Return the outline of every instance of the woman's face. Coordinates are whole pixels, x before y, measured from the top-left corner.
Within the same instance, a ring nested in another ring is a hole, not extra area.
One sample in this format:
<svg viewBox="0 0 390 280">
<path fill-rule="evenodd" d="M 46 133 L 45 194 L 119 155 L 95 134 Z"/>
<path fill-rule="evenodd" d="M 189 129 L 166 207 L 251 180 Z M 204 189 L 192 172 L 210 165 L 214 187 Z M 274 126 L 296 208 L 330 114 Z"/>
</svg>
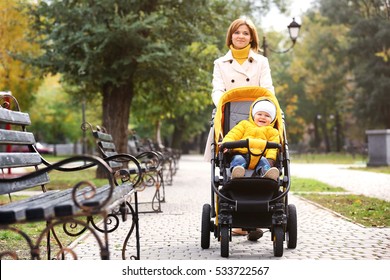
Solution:
<svg viewBox="0 0 390 280">
<path fill-rule="evenodd" d="M 251 41 L 250 29 L 249 28 L 247 25 L 243 24 L 244 25 L 239 26 L 237 30 L 233 33 L 232 38 L 233 47 L 236 49 L 242 49 L 246 47 Z"/>
</svg>

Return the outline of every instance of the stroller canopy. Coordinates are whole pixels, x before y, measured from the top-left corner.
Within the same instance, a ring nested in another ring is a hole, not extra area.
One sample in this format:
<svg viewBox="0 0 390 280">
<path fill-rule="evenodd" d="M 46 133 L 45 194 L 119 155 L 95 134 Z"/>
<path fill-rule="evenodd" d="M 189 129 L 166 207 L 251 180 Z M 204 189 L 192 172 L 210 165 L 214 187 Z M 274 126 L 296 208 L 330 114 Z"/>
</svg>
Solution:
<svg viewBox="0 0 390 280">
<path fill-rule="evenodd" d="M 275 105 L 277 109 L 276 112 L 276 120 L 274 126 L 279 132 L 280 143 L 283 144 L 283 121 L 280 106 L 277 99 L 274 94 L 270 91 L 264 88 L 255 86 L 249 87 L 241 87 L 230 90 L 225 93 L 221 98 L 218 104 L 216 113 L 214 119 L 214 134 L 215 142 L 217 143 L 221 141 L 223 137 L 228 131 L 223 131 L 223 122 L 225 118 L 225 108 L 226 104 L 233 102 L 241 102 L 248 101 L 253 102 L 260 97 L 264 97 L 272 101 Z M 218 145 L 216 145 L 216 152 L 218 152 Z M 248 109 L 248 116 L 249 114 L 249 107 Z"/>
</svg>

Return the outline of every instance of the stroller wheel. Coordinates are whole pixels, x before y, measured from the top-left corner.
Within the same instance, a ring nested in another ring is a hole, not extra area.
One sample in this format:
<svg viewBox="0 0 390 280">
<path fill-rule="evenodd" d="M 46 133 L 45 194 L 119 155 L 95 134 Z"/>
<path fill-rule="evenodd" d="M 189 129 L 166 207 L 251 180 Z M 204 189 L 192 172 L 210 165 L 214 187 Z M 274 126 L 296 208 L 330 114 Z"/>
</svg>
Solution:
<svg viewBox="0 0 390 280">
<path fill-rule="evenodd" d="M 275 226 L 273 232 L 273 247 L 274 255 L 275 257 L 279 257 L 283 256 L 283 248 L 284 234 L 283 227 L 281 226 Z"/>
<path fill-rule="evenodd" d="M 202 214 L 201 234 L 201 247 L 204 249 L 208 249 L 210 246 L 210 232 L 212 231 L 211 226 L 211 220 L 210 222 L 211 216 L 211 207 L 209 204 L 205 204 L 203 205 Z"/>
<path fill-rule="evenodd" d="M 224 257 L 228 257 L 229 255 L 229 243 L 230 239 L 229 234 L 229 226 L 227 225 L 221 225 L 220 228 L 220 234 L 221 252 L 221 256 Z"/>
<path fill-rule="evenodd" d="M 289 203 L 288 208 L 287 227 L 286 237 L 287 243 L 287 248 L 291 249 L 295 249 L 297 245 L 297 213 L 295 205 Z"/>
</svg>

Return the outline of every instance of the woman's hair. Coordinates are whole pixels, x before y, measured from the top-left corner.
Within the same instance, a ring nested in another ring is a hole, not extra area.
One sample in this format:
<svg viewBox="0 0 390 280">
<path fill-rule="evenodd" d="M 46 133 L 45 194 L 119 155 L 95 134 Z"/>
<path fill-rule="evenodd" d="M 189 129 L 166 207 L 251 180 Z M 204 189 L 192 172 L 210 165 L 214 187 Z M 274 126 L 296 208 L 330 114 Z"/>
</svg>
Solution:
<svg viewBox="0 0 390 280">
<path fill-rule="evenodd" d="M 244 17 L 235 20 L 232 22 L 227 32 L 226 37 L 226 45 L 229 49 L 232 44 L 232 36 L 235 31 L 242 25 L 247 25 L 250 31 L 251 39 L 251 49 L 255 51 L 256 52 L 258 52 L 259 48 L 259 39 L 258 34 L 256 28 L 254 24 L 249 18 Z"/>
</svg>

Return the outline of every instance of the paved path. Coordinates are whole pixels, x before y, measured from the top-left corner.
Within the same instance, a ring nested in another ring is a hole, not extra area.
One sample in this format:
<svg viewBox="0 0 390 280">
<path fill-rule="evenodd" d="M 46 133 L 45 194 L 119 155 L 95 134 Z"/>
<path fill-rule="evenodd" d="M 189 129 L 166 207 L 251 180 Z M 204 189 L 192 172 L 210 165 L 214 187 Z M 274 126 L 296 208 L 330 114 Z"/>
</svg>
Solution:
<svg viewBox="0 0 390 280">
<path fill-rule="evenodd" d="M 388 201 L 390 202 L 390 174 L 384 174 L 350 169 L 355 165 L 316 164 L 303 164 L 293 163 L 291 166 L 291 174 L 294 176 L 306 178 L 312 178 L 336 187 L 341 187 L 348 191 L 357 194 L 362 194 L 366 196 L 373 197 Z"/>
<path fill-rule="evenodd" d="M 220 260 L 220 247 L 218 242 L 212 235 L 210 249 L 203 250 L 200 246 L 200 228 L 202 205 L 210 202 L 210 165 L 202 160 L 201 156 L 184 155 L 180 162 L 180 167 L 174 179 L 173 186 L 166 186 L 166 202 L 162 204 L 162 213 L 140 214 L 141 250 L 141 260 Z M 390 228 L 366 228 L 350 222 L 337 215 L 290 194 L 290 203 L 295 204 L 298 212 L 298 244 L 295 250 L 285 249 L 283 257 L 277 259 L 273 255 L 272 243 L 270 239 L 270 233 L 266 232 L 258 242 L 247 241 L 245 237 L 234 237 L 230 245 L 230 260 L 258 260 L 289 259 L 366 260 L 390 260 Z M 362 182 L 365 177 L 370 183 L 371 190 L 384 183 L 377 184 L 373 181 L 376 177 L 382 178 L 381 174 L 374 174 L 372 179 L 368 178 L 372 173 L 351 172 L 345 170 L 339 173 L 338 169 L 327 166 L 323 168 L 321 178 L 313 173 L 318 169 L 312 166 L 295 164 L 291 168 L 293 176 L 306 176 L 311 175 L 321 180 L 329 179 L 332 184 L 341 186 L 351 191 L 354 185 L 359 193 L 365 191 L 355 182 Z M 126 221 L 120 228 L 110 235 L 111 259 L 121 259 L 121 246 L 130 223 Z M 81 239 L 75 249 L 80 259 L 100 259 L 93 240 L 90 235 L 87 239 Z M 152 194 L 146 190 L 138 195 L 142 201 Z M 344 173 L 348 173 L 347 178 L 342 178 Z M 129 252 L 133 252 L 134 248 L 128 247 Z M 330 175 L 326 170 L 332 170 Z M 347 186 L 348 181 L 353 185 Z M 387 185 L 387 189 L 389 181 L 387 176 Z"/>
</svg>

